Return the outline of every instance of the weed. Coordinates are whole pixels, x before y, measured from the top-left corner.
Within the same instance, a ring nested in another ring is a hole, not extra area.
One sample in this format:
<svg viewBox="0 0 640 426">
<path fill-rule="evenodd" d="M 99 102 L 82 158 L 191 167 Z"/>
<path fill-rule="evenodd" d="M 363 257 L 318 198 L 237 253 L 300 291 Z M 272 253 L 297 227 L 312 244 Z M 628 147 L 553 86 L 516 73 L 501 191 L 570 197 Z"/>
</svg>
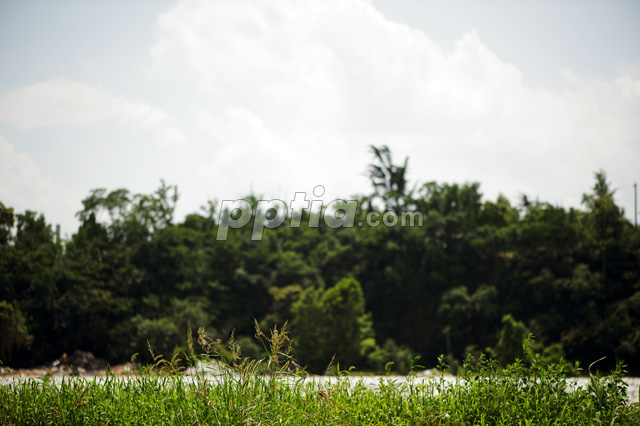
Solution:
<svg viewBox="0 0 640 426">
<path fill-rule="evenodd" d="M 462 362 L 458 376 L 451 377 L 444 356 L 438 358 L 438 368 L 441 374 L 424 379 L 410 373 L 406 378 L 381 377 L 375 382 L 345 377 L 351 369 L 342 370 L 337 366 L 338 378 L 322 379 L 308 377 L 291 356 L 292 338 L 285 325 L 263 332 L 256 323 L 256 337 L 265 349 L 266 356 L 261 359 L 245 358 L 233 335 L 226 343 L 210 337 L 204 329 L 199 329 L 196 343 L 191 339 L 183 361 L 175 351 L 170 361 L 155 355 L 149 346 L 153 364 L 140 368 L 140 376 L 119 377 L 112 374 L 91 380 L 81 378 L 13 380 L 0 386 L 0 421 L 2 425 L 169 424 L 224 425 L 228 424 L 295 425 L 388 425 L 599 425 L 603 424 L 640 425 L 640 407 L 628 403 L 624 380 L 624 365 L 619 364 L 608 377 L 589 371 L 589 382 L 586 388 L 568 386 L 566 363 L 545 363 L 531 352 L 523 351 L 526 359 L 516 361 L 504 367 L 486 356 L 468 357 Z M 195 375 L 184 375 L 184 362 L 197 371 Z M 419 369 L 417 356 L 410 366 Z M 202 353 L 197 354 L 194 342 L 200 347 Z"/>
</svg>

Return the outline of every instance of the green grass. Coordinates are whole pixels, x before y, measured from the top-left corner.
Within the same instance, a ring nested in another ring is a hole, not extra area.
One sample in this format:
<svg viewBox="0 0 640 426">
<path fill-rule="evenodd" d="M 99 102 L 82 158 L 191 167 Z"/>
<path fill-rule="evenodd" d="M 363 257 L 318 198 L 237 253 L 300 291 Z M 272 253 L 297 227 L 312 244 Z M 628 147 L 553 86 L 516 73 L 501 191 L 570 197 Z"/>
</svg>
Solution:
<svg viewBox="0 0 640 426">
<path fill-rule="evenodd" d="M 342 371 L 328 383 L 307 377 L 296 367 L 287 350 L 288 336 L 285 328 L 268 337 L 258 331 L 271 355 L 263 360 L 243 359 L 233 341 L 227 350 L 228 367 L 216 375 L 199 373 L 194 376 L 181 376 L 178 358 L 169 361 L 155 356 L 156 363 L 142 369 L 139 375 L 124 377 L 109 375 L 100 379 L 66 378 L 60 383 L 49 377 L 24 381 L 15 379 L 0 386 L 0 423 L 14 425 L 154 425 L 158 424 L 219 425 L 562 425 L 640 425 L 640 409 L 627 401 L 622 365 L 605 378 L 592 373 L 587 388 L 570 388 L 562 364 L 543 364 L 536 356 L 526 363 L 518 361 L 504 368 L 485 358 L 465 360 L 459 376 L 452 382 L 440 374 L 425 381 L 410 375 L 406 378 L 380 378 L 373 386 L 360 379 L 349 379 L 347 371 Z M 207 367 L 223 354 L 220 342 L 211 340 L 201 331 L 199 342 L 205 349 L 205 356 L 187 356 L 199 360 L 199 367 Z M 444 373 L 447 369 L 441 357 L 439 369 Z"/>
</svg>

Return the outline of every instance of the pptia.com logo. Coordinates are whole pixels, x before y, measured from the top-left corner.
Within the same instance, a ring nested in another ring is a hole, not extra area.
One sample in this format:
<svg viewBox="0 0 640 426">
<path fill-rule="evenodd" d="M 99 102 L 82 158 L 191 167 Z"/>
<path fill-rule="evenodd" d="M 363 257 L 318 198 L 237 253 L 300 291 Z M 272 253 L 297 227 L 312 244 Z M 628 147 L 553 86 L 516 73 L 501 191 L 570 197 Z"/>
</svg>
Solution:
<svg viewBox="0 0 640 426">
<path fill-rule="evenodd" d="M 229 228 L 238 229 L 248 225 L 252 217 L 255 217 L 251 236 L 251 240 L 257 241 L 262 240 L 264 229 L 274 229 L 284 224 L 288 218 L 290 228 L 296 228 L 301 226 L 303 215 L 303 210 L 307 210 L 307 228 L 318 228 L 321 222 L 331 228 L 347 228 L 366 225 L 370 227 L 385 226 L 422 226 L 423 221 L 422 212 L 403 212 L 399 215 L 394 212 L 388 212 L 369 211 L 364 219 L 356 222 L 356 216 L 358 209 L 358 200 L 335 199 L 325 206 L 323 200 L 318 198 L 323 196 L 325 192 L 324 186 L 318 185 L 313 190 L 314 200 L 308 200 L 306 192 L 296 192 L 293 198 L 289 203 L 281 199 L 258 200 L 254 208 L 248 200 L 243 199 L 233 200 L 223 200 L 220 207 L 220 220 L 216 240 L 226 240 Z"/>
</svg>

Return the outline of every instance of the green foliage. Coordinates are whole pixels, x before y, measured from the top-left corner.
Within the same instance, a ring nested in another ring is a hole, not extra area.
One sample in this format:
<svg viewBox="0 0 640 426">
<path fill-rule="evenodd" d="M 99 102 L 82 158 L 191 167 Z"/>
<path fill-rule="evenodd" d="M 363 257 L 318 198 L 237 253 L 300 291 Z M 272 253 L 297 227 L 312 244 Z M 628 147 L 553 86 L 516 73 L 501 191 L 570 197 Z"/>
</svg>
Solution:
<svg viewBox="0 0 640 426">
<path fill-rule="evenodd" d="M 411 192 L 407 190 L 407 183 L 406 176 L 408 161 L 406 157 L 403 166 L 394 165 L 392 161 L 392 155 L 390 149 L 386 146 L 376 147 L 372 145 L 371 150 L 377 160 L 377 164 L 369 164 L 369 176 L 375 191 L 371 198 L 379 197 L 384 203 L 388 211 L 400 212 L 407 209 L 407 202 L 411 197 Z"/>
<path fill-rule="evenodd" d="M 18 349 L 27 349 L 31 344 L 33 340 L 33 336 L 29 333 L 26 320 L 19 308 L 6 301 L 0 301 L 0 360 L 8 361 L 12 361 L 12 355 Z"/>
<path fill-rule="evenodd" d="M 126 424 L 197 424 L 334 425 L 355 424 L 378 425 L 518 425 L 559 424 L 572 426 L 610 424 L 637 425 L 640 420 L 640 407 L 628 402 L 621 364 L 606 378 L 592 372 L 586 388 L 567 380 L 562 365 L 542 363 L 536 360 L 529 366 L 516 362 L 503 368 L 486 358 L 464 360 L 461 376 L 451 379 L 439 374 L 422 380 L 411 375 L 401 380 L 380 378 L 375 381 L 342 377 L 329 381 L 319 381 L 292 371 L 290 361 L 284 357 L 288 335 L 284 326 L 281 330 L 274 328 L 268 337 L 257 327 L 256 335 L 267 343 L 270 353 L 266 375 L 263 361 L 242 357 L 239 347 L 232 339 L 226 348 L 231 354 L 228 364 L 218 362 L 223 346 L 220 340 L 211 340 L 202 329 L 198 339 L 204 353 L 196 357 L 201 361 L 196 376 L 185 377 L 179 354 L 175 353 L 171 360 L 153 355 L 153 364 L 128 377 L 108 376 L 94 379 L 74 378 L 57 381 L 51 376 L 38 380 L 15 380 L 0 385 L 0 402 L 3 423 L 19 425 L 44 424 L 61 425 Z M 444 372 L 447 368 L 441 356 L 439 365 Z"/>
<path fill-rule="evenodd" d="M 521 322 L 515 320 L 509 313 L 502 318 L 503 327 L 501 331 L 499 340 L 495 350 L 497 360 L 503 365 L 506 365 L 513 362 L 517 359 L 523 360 L 524 358 L 523 344 L 526 337 L 526 332 L 525 325 Z"/>
<path fill-rule="evenodd" d="M 583 194 L 583 203 L 588 207 L 589 211 L 585 218 L 585 232 L 588 242 L 593 245 L 594 249 L 593 251 L 596 256 L 600 256 L 602 260 L 602 273 L 606 276 L 606 268 L 607 252 L 613 247 L 619 244 L 625 229 L 625 223 L 622 212 L 615 203 L 613 198 L 614 192 L 609 189 L 609 184 L 606 180 L 606 176 L 605 172 L 601 170 L 595 174 L 596 182 L 593 188 L 593 194 Z"/>
<path fill-rule="evenodd" d="M 303 293 L 299 301 L 293 305 L 293 316 L 292 327 L 297 338 L 295 352 L 300 361 L 309 365 L 309 370 L 313 372 L 322 372 L 327 367 L 325 363 L 335 355 L 335 360 L 342 365 L 350 366 L 355 364 L 364 354 L 363 341 L 373 335 L 372 325 L 370 315 L 365 314 L 364 299 L 360 283 L 352 278 L 345 278 L 329 289 L 323 290 L 310 288 Z"/>
<path fill-rule="evenodd" d="M 14 221 L 15 221 L 13 209 L 7 207 L 0 201 L 0 248 L 7 245 L 11 239 L 11 229 L 14 225 Z"/>
<path fill-rule="evenodd" d="M 208 301 L 202 298 L 174 299 L 170 300 L 170 306 L 163 310 L 159 309 L 154 317 L 150 318 L 139 315 L 134 316 L 131 320 L 135 334 L 129 338 L 136 344 L 134 351 L 145 354 L 144 348 L 149 344 L 161 355 L 167 357 L 177 348 L 181 351 L 186 350 L 182 345 L 184 335 L 192 324 L 197 324 L 204 328 L 209 326 L 210 320 L 206 312 Z M 159 300 L 152 298 L 146 302 L 152 305 Z M 164 311 L 165 316 L 157 315 Z"/>
<path fill-rule="evenodd" d="M 287 322 L 291 316 L 291 310 L 294 303 L 298 301 L 303 291 L 300 285 L 296 284 L 281 287 L 270 287 L 269 292 L 273 299 L 271 313 L 266 316 L 265 321 L 267 324 L 267 328 L 270 328 L 277 324 Z"/>
<path fill-rule="evenodd" d="M 492 200 L 484 199 L 478 183 L 425 183 L 411 191 L 406 176 L 408 160 L 395 165 L 389 147 L 372 147 L 374 162 L 367 170 L 375 193 L 358 198 L 357 218 L 364 226 L 332 229 L 320 220 L 318 227 L 309 227 L 309 220 L 319 215 L 303 210 L 298 228 L 288 223 L 265 231 L 263 241 L 250 241 L 252 220 L 246 227 L 230 230 L 226 241 L 216 240 L 219 212 L 214 200 L 179 224 L 175 219 L 178 189 L 161 181 L 158 189 L 148 194 L 134 194 L 125 189 L 93 189 L 82 202 L 79 228 L 67 241 L 58 240 L 43 216 L 31 211 L 17 213 L 0 202 L 0 294 L 3 329 L 2 356 L 16 367 L 41 364 L 76 350 L 88 350 L 114 364 L 127 360 L 132 352 L 146 355 L 147 338 L 158 353 L 169 359 L 175 348 L 184 349 L 181 339 L 189 323 L 228 337 L 234 328 L 239 340 L 253 356 L 258 353 L 245 338 L 255 332 L 250 325 L 255 318 L 266 330 L 291 319 L 296 338 L 295 352 L 311 371 L 323 372 L 334 354 L 343 371 L 352 366 L 383 371 L 390 360 L 395 371 L 404 371 L 413 353 L 433 361 L 443 351 L 452 367 L 460 364 L 467 348 L 477 353 L 492 347 L 503 364 L 526 355 L 519 350 L 526 329 L 539 337 L 538 348 L 547 360 L 606 357 L 602 367 L 611 369 L 623 359 L 635 375 L 640 369 L 640 233 L 624 217 L 603 171 L 596 174 L 594 187 L 583 197 L 585 210 L 567 209 L 522 196 L 522 203 L 514 207 L 504 195 Z M 377 200 L 392 213 L 421 213 L 423 226 L 367 226 L 365 219 Z M 245 197 L 255 207 L 260 196 Z M 512 312 L 519 320 L 500 321 Z"/>
<path fill-rule="evenodd" d="M 375 373 L 381 374 L 388 370 L 398 374 L 407 375 L 411 370 L 412 362 L 416 356 L 407 345 L 400 346 L 392 339 L 387 339 L 382 347 L 377 347 L 368 355 L 368 363 Z"/>
</svg>

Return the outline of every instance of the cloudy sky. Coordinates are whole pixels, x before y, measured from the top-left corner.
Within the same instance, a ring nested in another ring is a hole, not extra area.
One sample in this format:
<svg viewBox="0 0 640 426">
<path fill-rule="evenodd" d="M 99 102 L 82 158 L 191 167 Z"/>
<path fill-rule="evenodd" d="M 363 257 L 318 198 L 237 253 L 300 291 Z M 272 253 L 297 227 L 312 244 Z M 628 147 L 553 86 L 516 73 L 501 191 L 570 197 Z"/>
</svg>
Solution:
<svg viewBox="0 0 640 426">
<path fill-rule="evenodd" d="M 633 183 L 640 180 L 640 3 L 634 0 L 497 1 L 321 0 L 185 0 L 0 2 L 0 201 L 20 212 L 29 209 L 44 212 L 48 222 L 62 224 L 63 234 L 70 235 L 78 228 L 74 215 L 91 188 L 126 188 L 135 193 L 151 193 L 163 179 L 180 187 L 179 219 L 211 199 L 236 199 L 249 193 L 290 200 L 295 192 L 308 192 L 321 183 L 326 189 L 324 200 L 371 192 L 365 168 L 372 159 L 367 146 L 388 144 L 398 163 L 408 155 L 410 182 L 479 182 L 486 199 L 495 199 L 500 192 L 516 203 L 521 194 L 566 207 L 579 206 L 581 195 L 592 188 L 594 171 L 604 168 L 629 219 L 633 217 Z"/>
</svg>

